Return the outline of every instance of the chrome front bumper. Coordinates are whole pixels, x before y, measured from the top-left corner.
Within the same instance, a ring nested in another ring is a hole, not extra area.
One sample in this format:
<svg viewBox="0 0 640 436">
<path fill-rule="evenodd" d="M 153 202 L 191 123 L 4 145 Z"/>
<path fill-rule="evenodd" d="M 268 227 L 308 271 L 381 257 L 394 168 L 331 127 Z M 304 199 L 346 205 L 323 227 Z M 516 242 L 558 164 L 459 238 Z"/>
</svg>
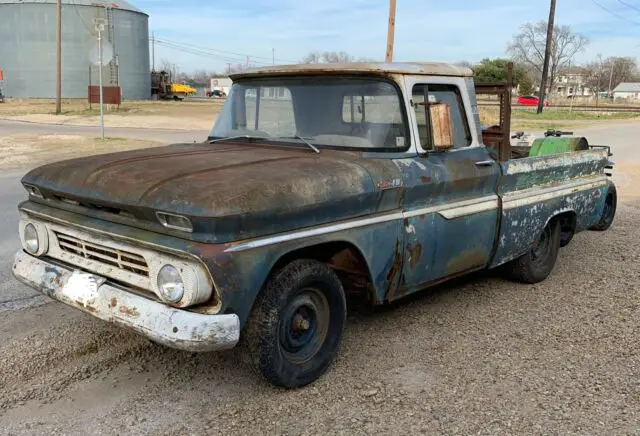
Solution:
<svg viewBox="0 0 640 436">
<path fill-rule="evenodd" d="M 213 315 L 201 314 L 174 308 L 124 290 L 108 283 L 105 278 L 92 274 L 73 270 L 30 255 L 20 250 L 16 255 L 12 273 L 18 280 L 52 298 L 83 311 L 103 320 L 111 322 L 132 330 L 158 343 L 174 348 L 189 351 L 209 351 L 233 348 L 239 340 L 240 325 L 238 316 L 234 314 Z"/>
</svg>

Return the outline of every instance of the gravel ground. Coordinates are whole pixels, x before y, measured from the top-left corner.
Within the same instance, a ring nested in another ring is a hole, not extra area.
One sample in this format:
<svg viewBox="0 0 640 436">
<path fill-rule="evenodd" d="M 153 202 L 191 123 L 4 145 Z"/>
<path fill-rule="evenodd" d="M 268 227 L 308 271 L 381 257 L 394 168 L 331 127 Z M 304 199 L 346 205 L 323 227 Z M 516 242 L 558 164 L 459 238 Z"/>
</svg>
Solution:
<svg viewBox="0 0 640 436">
<path fill-rule="evenodd" d="M 341 353 L 331 370 L 313 385 L 292 392 L 273 388 L 253 374 L 236 350 L 214 354 L 189 354 L 164 348 L 57 303 L 3 314 L 0 320 L 0 433 L 5 434 L 142 434 L 164 435 L 213 433 L 222 434 L 504 434 L 621 435 L 640 434 L 640 361 L 637 338 L 640 334 L 640 245 L 640 202 L 620 203 L 617 219 L 609 232 L 582 232 L 561 252 L 553 275 L 539 285 L 516 285 L 486 272 L 467 277 L 371 314 L 361 310 L 350 313 Z"/>
</svg>

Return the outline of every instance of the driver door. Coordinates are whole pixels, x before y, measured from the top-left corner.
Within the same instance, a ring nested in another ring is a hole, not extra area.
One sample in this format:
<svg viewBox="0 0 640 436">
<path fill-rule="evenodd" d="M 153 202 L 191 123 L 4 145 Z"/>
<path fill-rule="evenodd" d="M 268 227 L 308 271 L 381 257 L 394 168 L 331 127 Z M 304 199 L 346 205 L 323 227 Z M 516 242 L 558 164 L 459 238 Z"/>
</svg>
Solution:
<svg viewBox="0 0 640 436">
<path fill-rule="evenodd" d="M 470 128 L 471 102 L 462 90 L 466 83 L 462 78 L 439 78 L 439 83 L 416 83 L 411 85 L 413 114 L 417 131 L 419 154 L 414 158 L 399 160 L 406 188 L 403 209 L 405 232 L 405 244 L 403 268 L 403 280 L 398 289 L 397 296 L 402 296 L 451 277 L 485 267 L 489 262 L 493 249 L 497 231 L 498 215 L 498 198 L 496 188 L 500 172 L 500 167 Z M 434 148 L 434 136 L 442 132 L 443 118 L 434 119 L 429 108 L 433 105 L 447 109 L 451 128 L 447 138 L 452 142 L 449 149 Z"/>
</svg>

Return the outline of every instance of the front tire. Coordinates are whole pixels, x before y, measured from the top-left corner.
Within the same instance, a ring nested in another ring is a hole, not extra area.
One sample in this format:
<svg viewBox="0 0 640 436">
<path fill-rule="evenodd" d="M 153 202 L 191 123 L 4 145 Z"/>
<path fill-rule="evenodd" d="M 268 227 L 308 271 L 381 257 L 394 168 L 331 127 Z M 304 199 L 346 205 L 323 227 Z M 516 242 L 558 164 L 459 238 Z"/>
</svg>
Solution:
<svg viewBox="0 0 640 436">
<path fill-rule="evenodd" d="M 560 246 L 560 224 L 558 220 L 554 218 L 549 221 L 529 251 L 523 255 L 505 264 L 505 270 L 508 277 L 513 280 L 524 283 L 532 284 L 540 282 L 546 279 L 552 271 L 556 262 Z"/>
<path fill-rule="evenodd" d="M 346 316 L 346 302 L 343 288 L 339 279 L 332 269 L 324 263 L 308 259 L 299 259 L 290 263 L 276 273 L 268 282 L 257 299 L 244 333 L 247 348 L 253 365 L 262 376 L 274 385 L 290 388 L 294 388 L 306 385 L 314 381 L 326 372 L 338 351 L 341 342 Z"/>
</svg>

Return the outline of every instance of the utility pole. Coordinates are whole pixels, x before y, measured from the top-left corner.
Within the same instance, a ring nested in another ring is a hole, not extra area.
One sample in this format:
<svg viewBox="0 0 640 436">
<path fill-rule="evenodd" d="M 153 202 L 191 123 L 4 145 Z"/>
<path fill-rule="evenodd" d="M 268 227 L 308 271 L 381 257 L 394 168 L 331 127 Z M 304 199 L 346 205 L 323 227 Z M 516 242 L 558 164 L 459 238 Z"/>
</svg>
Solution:
<svg viewBox="0 0 640 436">
<path fill-rule="evenodd" d="M 540 96 L 537 109 L 538 114 L 542 113 L 546 88 L 551 50 L 553 34 L 555 12 L 556 4 L 556 0 L 551 0 L 547 32 L 545 52 L 543 67 L 540 90 Z"/>
<path fill-rule="evenodd" d="M 104 142 L 104 114 L 103 103 L 104 99 L 103 94 L 103 58 L 102 39 L 102 35 L 108 22 L 106 18 L 94 18 L 93 22 L 97 33 L 98 49 L 98 57 L 99 79 L 99 98 L 100 108 L 101 130 L 101 137 Z"/>
<path fill-rule="evenodd" d="M 385 62 L 392 62 L 394 45 L 395 18 L 396 0 L 390 0 L 388 28 L 386 55 Z"/>
<path fill-rule="evenodd" d="M 614 66 L 615 64 L 613 59 L 610 58 L 610 65 L 611 63 L 610 72 L 609 83 L 608 90 L 608 94 L 607 94 L 610 99 L 611 95 L 612 81 Z"/>
<path fill-rule="evenodd" d="M 55 91 L 56 93 L 56 106 L 55 113 L 60 115 L 61 111 L 61 41 L 62 37 L 61 20 L 62 19 L 61 14 L 62 9 L 61 4 L 61 0 L 57 0 L 57 4 L 56 9 L 57 13 L 56 24 L 56 87 Z"/>
</svg>

